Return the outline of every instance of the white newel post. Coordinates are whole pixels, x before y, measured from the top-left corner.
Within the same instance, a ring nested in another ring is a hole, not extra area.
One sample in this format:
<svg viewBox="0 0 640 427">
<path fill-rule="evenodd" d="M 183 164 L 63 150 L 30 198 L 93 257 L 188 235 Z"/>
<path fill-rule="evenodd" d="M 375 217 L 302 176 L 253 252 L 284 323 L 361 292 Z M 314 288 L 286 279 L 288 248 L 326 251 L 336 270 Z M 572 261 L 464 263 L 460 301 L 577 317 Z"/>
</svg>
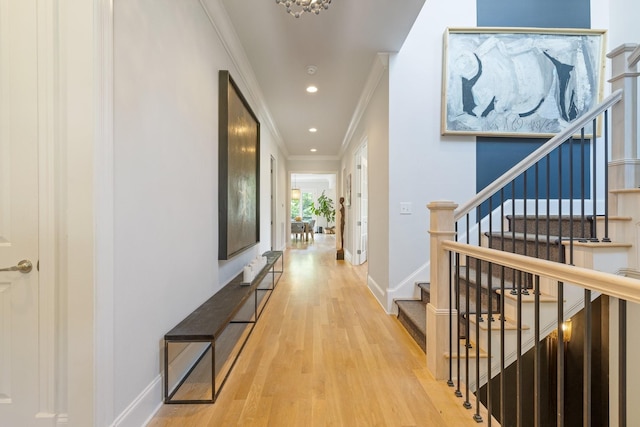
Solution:
<svg viewBox="0 0 640 427">
<path fill-rule="evenodd" d="M 430 302 L 427 306 L 426 345 L 427 366 L 436 380 L 444 380 L 448 378 L 448 365 L 444 355 L 449 349 L 448 341 L 449 337 L 449 254 L 442 247 L 441 242 L 454 239 L 455 231 L 454 211 L 458 205 L 450 201 L 434 201 L 426 206 L 430 211 Z"/>
<path fill-rule="evenodd" d="M 611 116 L 612 121 L 611 130 L 611 160 L 609 164 L 609 171 L 610 189 L 623 189 L 636 188 L 640 186 L 640 142 L 638 138 L 638 92 L 637 81 L 640 74 L 637 70 L 638 44 L 623 44 L 606 55 L 612 62 L 612 76 L 610 80 L 612 92 L 623 88 L 623 99 L 612 107 Z M 614 209 L 613 215 L 617 214 L 615 202 L 609 206 Z"/>
</svg>

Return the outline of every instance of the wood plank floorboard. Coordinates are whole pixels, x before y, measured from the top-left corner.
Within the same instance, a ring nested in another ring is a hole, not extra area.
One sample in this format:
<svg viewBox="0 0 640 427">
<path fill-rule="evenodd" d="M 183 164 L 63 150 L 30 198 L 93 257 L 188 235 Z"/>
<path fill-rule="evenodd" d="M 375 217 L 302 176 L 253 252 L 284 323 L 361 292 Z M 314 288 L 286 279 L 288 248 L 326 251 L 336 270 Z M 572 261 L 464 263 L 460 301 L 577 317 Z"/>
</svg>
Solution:
<svg viewBox="0 0 640 427">
<path fill-rule="evenodd" d="M 313 242 L 293 241 L 284 253 L 285 271 L 215 404 L 201 405 L 163 405 L 147 426 L 154 427 L 257 426 L 430 426 L 479 426 L 472 418 L 473 412 L 462 408 L 462 401 L 453 397 L 453 390 L 440 381 L 435 381 L 426 368 L 425 355 L 393 315 L 387 315 L 366 286 L 367 265 L 355 267 L 346 262 L 335 260 L 335 235 L 318 235 Z M 205 384 L 209 375 L 207 369 L 196 370 Z"/>
</svg>

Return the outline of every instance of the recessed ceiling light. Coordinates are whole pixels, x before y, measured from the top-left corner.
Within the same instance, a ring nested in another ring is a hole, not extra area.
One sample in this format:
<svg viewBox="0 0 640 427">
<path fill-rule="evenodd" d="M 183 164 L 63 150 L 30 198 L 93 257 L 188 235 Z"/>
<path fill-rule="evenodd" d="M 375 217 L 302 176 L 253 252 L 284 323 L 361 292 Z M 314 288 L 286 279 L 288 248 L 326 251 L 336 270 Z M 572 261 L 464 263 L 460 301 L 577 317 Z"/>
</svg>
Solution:
<svg viewBox="0 0 640 427">
<path fill-rule="evenodd" d="M 309 150 L 312 152 L 317 152 L 317 149 L 313 148 Z"/>
<path fill-rule="evenodd" d="M 307 87 L 306 90 L 307 92 L 311 93 L 315 93 L 319 90 L 318 89 L 317 87 L 312 85 L 312 86 Z"/>
<path fill-rule="evenodd" d="M 309 129 L 309 133 L 310 132 L 314 133 L 317 132 L 317 129 L 312 127 L 312 128 Z"/>
</svg>

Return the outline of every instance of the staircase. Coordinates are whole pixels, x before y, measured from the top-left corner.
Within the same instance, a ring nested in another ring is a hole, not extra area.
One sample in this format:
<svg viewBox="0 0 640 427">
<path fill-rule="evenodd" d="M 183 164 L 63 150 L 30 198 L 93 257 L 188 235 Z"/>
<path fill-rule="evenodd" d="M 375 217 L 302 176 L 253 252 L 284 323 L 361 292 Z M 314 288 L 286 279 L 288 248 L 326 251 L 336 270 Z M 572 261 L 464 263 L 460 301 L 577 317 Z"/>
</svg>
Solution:
<svg viewBox="0 0 640 427">
<path fill-rule="evenodd" d="M 504 222 L 509 225 L 507 230 L 484 233 L 484 245 L 491 248 L 558 262 L 565 262 L 565 243 L 570 239 L 583 242 L 591 240 L 595 229 L 594 217 L 584 217 L 552 216 L 547 219 L 541 220 L 535 216 L 507 215 Z M 460 281 L 458 302 L 460 315 L 459 338 L 466 339 L 467 317 L 471 328 L 475 327 L 477 293 L 480 293 L 481 308 L 480 306 L 481 322 L 488 316 L 490 300 L 492 304 L 491 310 L 493 321 L 502 317 L 510 325 L 514 324 L 515 314 L 508 303 L 516 298 L 518 285 L 517 280 L 521 280 L 520 287 L 524 295 L 524 301 L 531 300 L 528 296 L 533 285 L 529 276 L 514 280 L 511 269 L 492 268 L 490 286 L 488 281 L 489 269 L 488 263 L 482 262 L 479 275 L 472 261 L 471 265 L 462 265 L 459 270 Z M 416 286 L 421 298 L 406 300 L 395 300 L 398 310 L 397 318 L 420 347 L 426 352 L 426 306 L 430 300 L 430 283 L 418 282 Z M 501 287 L 506 290 L 505 315 L 501 316 Z M 543 302 L 555 303 L 555 296 L 542 294 Z"/>
</svg>

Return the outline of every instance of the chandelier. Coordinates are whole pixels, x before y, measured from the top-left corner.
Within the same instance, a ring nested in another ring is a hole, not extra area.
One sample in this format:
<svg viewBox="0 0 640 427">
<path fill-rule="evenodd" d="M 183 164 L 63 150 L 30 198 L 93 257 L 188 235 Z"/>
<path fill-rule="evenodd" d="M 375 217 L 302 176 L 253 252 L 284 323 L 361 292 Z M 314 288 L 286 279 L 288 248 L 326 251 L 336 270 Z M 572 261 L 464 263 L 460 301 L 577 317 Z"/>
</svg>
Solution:
<svg viewBox="0 0 640 427">
<path fill-rule="evenodd" d="M 330 4 L 332 0 L 276 0 L 276 3 L 282 5 L 286 8 L 286 12 L 295 17 L 298 18 L 305 12 L 311 12 L 317 15 L 324 9 L 328 9 Z"/>
</svg>

